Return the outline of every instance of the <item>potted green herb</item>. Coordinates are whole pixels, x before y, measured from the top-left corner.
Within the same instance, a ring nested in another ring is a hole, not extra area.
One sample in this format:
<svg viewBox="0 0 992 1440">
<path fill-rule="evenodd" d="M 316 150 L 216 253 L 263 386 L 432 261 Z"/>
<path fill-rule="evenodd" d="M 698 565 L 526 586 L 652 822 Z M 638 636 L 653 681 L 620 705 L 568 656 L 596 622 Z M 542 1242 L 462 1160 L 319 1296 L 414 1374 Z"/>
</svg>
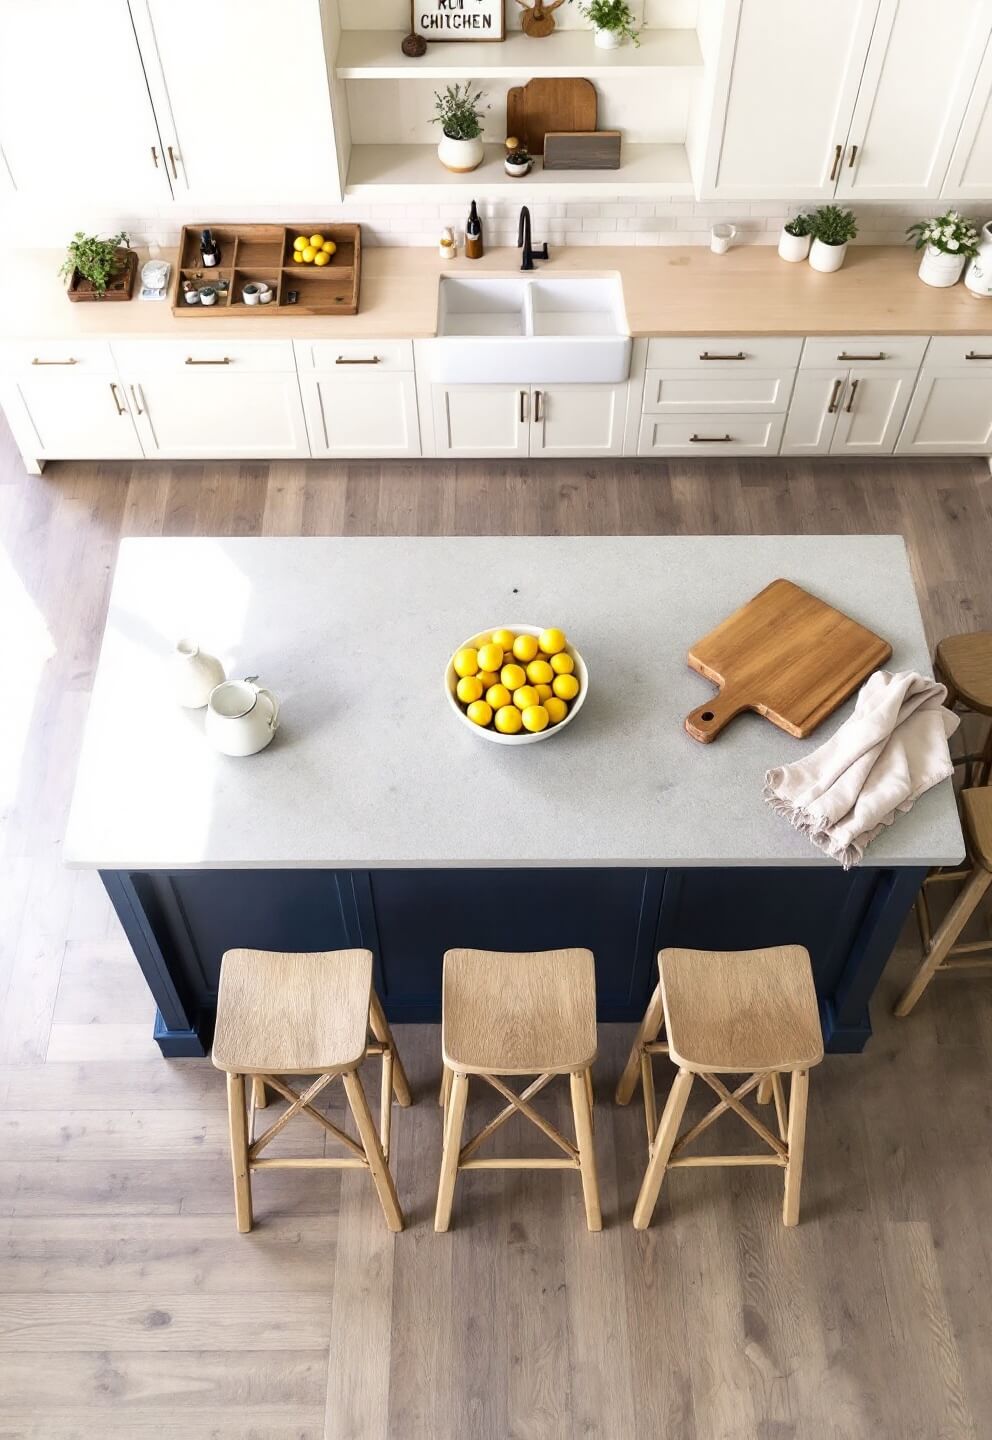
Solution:
<svg viewBox="0 0 992 1440">
<path fill-rule="evenodd" d="M 597 47 L 607 49 L 619 48 L 629 39 L 635 46 L 639 46 L 639 33 L 635 27 L 635 16 L 626 0 L 588 0 L 588 3 L 579 3 L 579 12 L 594 26 L 594 42 Z"/>
<path fill-rule="evenodd" d="M 778 254 L 784 260 L 791 262 L 798 262 L 806 259 L 809 253 L 812 233 L 813 216 L 802 212 L 783 226 L 778 245 Z"/>
<path fill-rule="evenodd" d="M 484 112 L 480 107 L 484 92 L 472 90 L 471 82 L 447 86 L 443 93 L 435 92 L 436 113 L 431 122 L 441 124 L 443 133 L 438 149 L 438 156 L 445 168 L 455 173 L 469 173 L 483 162 L 482 123 Z"/>
<path fill-rule="evenodd" d="M 914 240 L 916 249 L 923 251 L 919 268 L 919 277 L 926 284 L 940 288 L 952 286 L 960 279 L 966 260 L 978 253 L 979 232 L 973 223 L 952 210 L 941 216 L 916 222 L 907 229 L 907 235 Z"/>
<path fill-rule="evenodd" d="M 843 265 L 848 242 L 857 235 L 857 225 L 852 212 L 833 205 L 819 207 L 811 216 L 813 238 L 809 256 L 809 263 L 815 270 L 828 273 L 838 270 Z"/>
<path fill-rule="evenodd" d="M 514 137 L 508 137 L 505 143 L 504 169 L 507 174 L 516 178 L 524 176 L 530 171 L 532 164 L 532 158 L 524 145 Z"/>
<path fill-rule="evenodd" d="M 123 231 L 106 240 L 77 231 L 67 248 L 66 257 L 59 271 L 60 276 L 68 279 L 68 293 L 70 300 L 130 300 L 137 260 L 137 254 L 129 248 L 129 236 Z"/>
</svg>

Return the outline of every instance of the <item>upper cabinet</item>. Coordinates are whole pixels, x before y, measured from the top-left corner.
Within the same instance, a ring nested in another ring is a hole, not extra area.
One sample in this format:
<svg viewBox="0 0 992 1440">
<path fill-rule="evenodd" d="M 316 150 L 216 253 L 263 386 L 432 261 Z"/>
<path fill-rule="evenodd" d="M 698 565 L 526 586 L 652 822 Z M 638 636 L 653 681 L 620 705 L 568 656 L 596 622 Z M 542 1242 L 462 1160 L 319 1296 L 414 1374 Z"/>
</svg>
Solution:
<svg viewBox="0 0 992 1440">
<path fill-rule="evenodd" d="M 943 193 L 951 198 L 972 199 L 986 199 L 992 197 L 992 38 L 986 45 L 983 59 L 948 167 Z"/>
</svg>

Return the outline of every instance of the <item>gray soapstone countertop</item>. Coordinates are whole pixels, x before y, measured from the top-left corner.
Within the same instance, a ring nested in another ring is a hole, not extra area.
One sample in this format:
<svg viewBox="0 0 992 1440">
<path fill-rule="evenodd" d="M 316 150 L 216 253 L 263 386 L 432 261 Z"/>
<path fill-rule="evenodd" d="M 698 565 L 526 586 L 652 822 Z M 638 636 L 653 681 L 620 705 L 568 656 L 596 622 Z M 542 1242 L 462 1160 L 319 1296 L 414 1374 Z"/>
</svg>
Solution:
<svg viewBox="0 0 992 1440">
<path fill-rule="evenodd" d="M 604 537 L 125 539 L 120 550 L 79 767 L 65 849 L 70 864 L 108 868 L 575 866 L 792 866 L 832 864 L 761 800 L 765 770 L 815 749 L 851 711 L 852 700 L 806 740 L 795 740 L 757 715 L 742 715 L 709 746 L 691 740 L 681 722 L 714 688 L 685 664 L 688 647 L 776 576 L 791 578 L 891 640 L 893 669 L 931 670 L 920 613 L 902 537 L 803 536 L 758 537 Z M 447 657 L 466 637 L 493 625 L 561 624 L 590 667 L 589 698 L 571 726 L 545 743 L 506 748 L 474 736 L 451 711 L 442 686 Z M 187 635 L 223 659 L 231 676 L 255 674 L 280 697 L 283 718 L 274 742 L 256 757 L 233 759 L 213 752 L 203 733 L 204 712 L 180 710 L 172 699 L 168 661 L 177 637 Z M 871 846 L 865 863 L 909 866 L 956 862 L 964 847 L 949 783 L 927 794 Z"/>
</svg>

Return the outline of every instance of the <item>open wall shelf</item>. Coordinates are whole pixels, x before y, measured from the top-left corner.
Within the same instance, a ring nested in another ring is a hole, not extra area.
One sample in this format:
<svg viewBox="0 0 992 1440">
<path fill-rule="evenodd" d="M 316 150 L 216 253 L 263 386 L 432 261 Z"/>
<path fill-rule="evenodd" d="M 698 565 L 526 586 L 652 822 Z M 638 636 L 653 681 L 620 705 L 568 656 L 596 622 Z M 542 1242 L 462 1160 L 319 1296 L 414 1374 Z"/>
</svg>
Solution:
<svg viewBox="0 0 992 1440">
<path fill-rule="evenodd" d="M 402 31 L 358 30 L 343 31 L 335 69 L 340 79 L 422 79 L 449 80 L 470 77 L 475 80 L 512 76 L 603 77 L 626 72 L 700 67 L 703 59 L 695 30 L 643 30 L 639 47 L 628 44 L 614 51 L 595 48 L 591 31 L 561 29 L 545 39 L 534 40 L 520 32 L 509 32 L 504 42 L 488 44 L 454 43 L 429 44 L 425 56 L 411 60 L 401 53 Z"/>
</svg>

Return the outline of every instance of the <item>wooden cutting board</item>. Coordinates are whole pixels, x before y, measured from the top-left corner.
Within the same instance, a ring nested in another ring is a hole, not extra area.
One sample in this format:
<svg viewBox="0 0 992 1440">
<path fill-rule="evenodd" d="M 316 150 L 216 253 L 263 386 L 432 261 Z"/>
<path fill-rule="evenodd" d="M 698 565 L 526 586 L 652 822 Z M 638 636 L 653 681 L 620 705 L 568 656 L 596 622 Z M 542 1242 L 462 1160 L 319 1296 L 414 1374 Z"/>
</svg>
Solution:
<svg viewBox="0 0 992 1440">
<path fill-rule="evenodd" d="M 545 134 L 549 131 L 556 132 L 595 131 L 597 127 L 597 95 L 594 84 L 586 78 L 536 78 L 523 86 L 511 87 L 507 93 L 507 134 L 518 138 L 532 154 L 543 154 Z"/>
<path fill-rule="evenodd" d="M 787 580 L 778 578 L 690 649 L 687 659 L 691 667 L 721 687 L 718 695 L 686 716 L 685 730 L 702 744 L 712 741 L 735 716 L 748 709 L 757 712 L 794 737 L 805 738 L 856 689 L 866 677 L 891 657 L 891 645 L 841 612 Z"/>
</svg>

